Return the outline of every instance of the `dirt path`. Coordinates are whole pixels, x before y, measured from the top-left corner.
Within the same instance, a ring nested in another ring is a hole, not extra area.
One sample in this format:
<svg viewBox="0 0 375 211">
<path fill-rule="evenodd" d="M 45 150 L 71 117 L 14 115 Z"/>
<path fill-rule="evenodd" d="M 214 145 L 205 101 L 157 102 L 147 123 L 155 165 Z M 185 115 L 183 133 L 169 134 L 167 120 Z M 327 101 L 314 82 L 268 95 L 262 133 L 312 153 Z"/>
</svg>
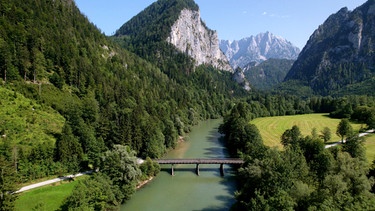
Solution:
<svg viewBox="0 0 375 211">
<path fill-rule="evenodd" d="M 57 178 L 49 180 L 43 182 L 37 183 L 31 185 L 25 186 L 18 190 L 13 193 L 19 193 L 32 189 L 48 185 L 62 181 L 71 179 L 77 177 L 79 177 L 85 175 L 90 174 L 93 172 L 91 171 L 87 171 L 85 172 L 80 173 L 73 175 L 69 175 L 62 177 Z"/>
<path fill-rule="evenodd" d="M 373 129 L 371 130 L 369 130 L 363 133 L 361 133 L 357 136 L 362 137 L 368 135 L 374 132 L 375 130 Z M 338 141 L 338 142 L 324 146 L 326 147 L 324 148 L 328 148 L 336 146 L 342 144 L 341 141 Z M 345 139 L 344 142 L 345 144 Z"/>
</svg>

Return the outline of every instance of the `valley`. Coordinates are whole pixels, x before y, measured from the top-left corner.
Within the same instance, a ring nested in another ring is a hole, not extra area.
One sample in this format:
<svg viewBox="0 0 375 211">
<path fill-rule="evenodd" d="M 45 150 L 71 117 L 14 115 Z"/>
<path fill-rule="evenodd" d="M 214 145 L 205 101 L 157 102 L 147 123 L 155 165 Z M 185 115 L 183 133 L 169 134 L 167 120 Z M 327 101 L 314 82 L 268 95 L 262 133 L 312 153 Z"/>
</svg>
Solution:
<svg viewBox="0 0 375 211">
<path fill-rule="evenodd" d="M 345 7 L 328 17 L 314 32 L 302 51 L 284 38 L 267 32 L 234 41 L 219 40 L 220 33 L 210 28 L 203 19 L 199 5 L 193 0 L 156 0 L 125 22 L 110 36 L 106 35 L 82 13 L 74 0 L 3 0 L 0 4 L 0 210 L 52 209 L 67 210 L 150 210 L 156 208 L 162 210 L 370 210 L 375 207 L 375 187 L 372 181 L 375 176 L 372 136 L 364 143 L 357 132 L 375 128 L 374 61 L 374 40 L 375 0 L 369 0 L 351 11 Z M 152 160 L 163 157 L 170 158 L 223 157 L 240 158 L 246 162 L 238 169 L 226 168 L 229 176 L 220 177 L 217 167 L 202 167 L 200 177 L 189 169 L 177 165 L 175 177 L 169 175 L 169 166 L 160 165 Z M 20 194 L 11 194 L 22 186 L 43 179 L 100 169 L 93 175 L 73 183 L 40 189 Z M 58 201 L 44 204 L 38 198 L 50 192 L 60 196 Z M 155 179 L 136 192 L 137 183 L 153 178 Z M 326 148 L 325 143 L 347 140 L 338 146 Z M 272 18 L 282 17 L 261 11 L 262 16 Z M 137 158 L 142 158 L 146 161 L 138 166 Z M 177 199 L 172 203 L 164 203 L 171 198 Z M 27 207 L 28 200 L 33 200 L 34 204 Z"/>
</svg>

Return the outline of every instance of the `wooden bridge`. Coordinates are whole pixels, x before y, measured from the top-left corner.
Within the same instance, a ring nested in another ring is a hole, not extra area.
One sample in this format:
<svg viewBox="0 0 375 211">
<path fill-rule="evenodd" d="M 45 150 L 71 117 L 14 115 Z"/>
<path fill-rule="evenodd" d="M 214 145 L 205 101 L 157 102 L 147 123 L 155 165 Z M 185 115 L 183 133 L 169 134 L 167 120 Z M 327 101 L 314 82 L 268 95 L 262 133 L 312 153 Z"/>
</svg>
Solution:
<svg viewBox="0 0 375 211">
<path fill-rule="evenodd" d="M 224 164 L 240 165 L 244 163 L 245 162 L 241 159 L 233 158 L 210 158 L 206 159 L 159 159 L 153 160 L 156 162 L 160 164 L 171 164 L 171 174 L 173 177 L 174 173 L 174 165 L 177 164 L 196 164 L 196 174 L 200 176 L 199 169 L 199 165 L 202 164 L 220 164 L 220 170 L 221 176 L 224 176 Z"/>
</svg>

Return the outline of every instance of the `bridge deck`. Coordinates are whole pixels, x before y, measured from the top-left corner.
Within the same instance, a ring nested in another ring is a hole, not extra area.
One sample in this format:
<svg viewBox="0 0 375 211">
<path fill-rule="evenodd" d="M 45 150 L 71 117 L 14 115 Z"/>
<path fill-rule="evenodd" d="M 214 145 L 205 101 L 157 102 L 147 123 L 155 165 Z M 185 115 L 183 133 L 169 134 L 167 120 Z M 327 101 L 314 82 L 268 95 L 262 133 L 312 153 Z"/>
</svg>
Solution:
<svg viewBox="0 0 375 211">
<path fill-rule="evenodd" d="M 159 159 L 153 160 L 156 162 L 160 164 L 242 164 L 245 162 L 241 159 L 229 158 L 209 158 L 207 159 Z"/>
</svg>

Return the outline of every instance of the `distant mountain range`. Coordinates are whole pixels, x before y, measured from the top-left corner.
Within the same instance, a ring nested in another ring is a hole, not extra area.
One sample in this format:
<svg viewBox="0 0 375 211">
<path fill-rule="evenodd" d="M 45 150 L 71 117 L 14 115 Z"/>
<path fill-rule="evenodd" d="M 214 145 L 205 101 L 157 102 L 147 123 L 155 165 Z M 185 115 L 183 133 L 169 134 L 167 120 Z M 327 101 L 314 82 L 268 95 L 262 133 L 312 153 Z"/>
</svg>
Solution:
<svg viewBox="0 0 375 211">
<path fill-rule="evenodd" d="M 286 77 L 285 81 L 297 81 L 301 82 L 312 89 L 315 93 L 326 95 L 344 91 L 356 94 L 371 94 L 375 88 L 374 78 L 375 68 L 375 0 L 370 0 L 353 11 L 343 8 L 335 14 L 331 15 L 312 35 L 296 61 Z"/>
<path fill-rule="evenodd" d="M 228 58 L 231 65 L 234 69 L 238 67 L 243 68 L 250 63 L 253 62 L 259 63 L 271 58 L 277 59 L 281 59 L 296 60 L 300 52 L 300 49 L 282 37 L 276 36 L 269 32 L 261 33 L 255 36 L 251 36 L 240 40 L 231 41 L 227 40 L 220 40 L 220 48 Z"/>
</svg>

